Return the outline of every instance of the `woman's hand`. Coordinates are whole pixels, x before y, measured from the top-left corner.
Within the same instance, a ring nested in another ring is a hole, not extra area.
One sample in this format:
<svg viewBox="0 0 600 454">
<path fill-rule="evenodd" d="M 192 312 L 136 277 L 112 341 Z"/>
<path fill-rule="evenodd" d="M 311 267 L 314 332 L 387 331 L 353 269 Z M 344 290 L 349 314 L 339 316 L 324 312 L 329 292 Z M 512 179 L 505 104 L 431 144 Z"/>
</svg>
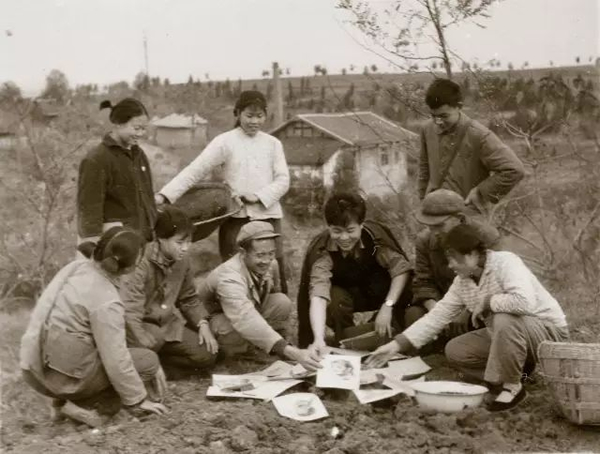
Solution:
<svg viewBox="0 0 600 454">
<path fill-rule="evenodd" d="M 150 413 L 161 415 L 168 412 L 168 408 L 161 403 L 155 402 L 146 399 L 140 403 L 139 406 L 140 409 Z"/>
<path fill-rule="evenodd" d="M 386 334 L 390 339 L 392 336 L 392 323 L 393 307 L 388 306 L 384 304 L 381 307 L 376 317 L 375 322 L 375 329 L 378 334 L 382 337 L 386 337 Z"/>
<path fill-rule="evenodd" d="M 251 193 L 243 193 L 240 195 L 240 199 L 245 203 L 251 204 L 258 203 L 259 199 L 255 194 Z"/>
<path fill-rule="evenodd" d="M 472 323 L 475 328 L 485 324 L 485 319 L 490 311 L 491 295 L 485 297 L 484 301 L 480 304 L 476 306 L 472 313 L 471 318 Z"/>
<path fill-rule="evenodd" d="M 216 354 L 219 350 L 219 346 L 217 341 L 212 332 L 208 323 L 201 323 L 199 327 L 198 336 L 198 341 L 199 345 L 205 344 L 208 351 L 212 354 Z"/>
<path fill-rule="evenodd" d="M 392 341 L 376 349 L 367 359 L 365 364 L 366 368 L 379 368 L 383 366 L 396 354 L 400 352 L 400 347 L 398 343 L 393 339 Z"/>
<path fill-rule="evenodd" d="M 159 193 L 157 193 L 154 195 L 155 203 L 158 207 L 159 206 L 164 204 L 167 203 L 167 200 L 165 196 Z"/>
</svg>

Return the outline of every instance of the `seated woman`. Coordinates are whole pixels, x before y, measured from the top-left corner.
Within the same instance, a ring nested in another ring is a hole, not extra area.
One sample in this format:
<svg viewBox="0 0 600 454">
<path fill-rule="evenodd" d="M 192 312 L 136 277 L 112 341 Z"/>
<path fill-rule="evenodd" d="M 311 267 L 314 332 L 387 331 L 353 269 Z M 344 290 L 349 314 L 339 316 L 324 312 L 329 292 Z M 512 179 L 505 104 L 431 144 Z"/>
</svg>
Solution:
<svg viewBox="0 0 600 454">
<path fill-rule="evenodd" d="M 132 271 L 139 256 L 143 241 L 135 232 L 119 227 L 113 227 L 103 234 L 93 252 L 93 260 L 86 259 L 73 261 L 60 270 L 42 294 L 36 305 L 21 343 L 20 364 L 25 381 L 39 393 L 54 398 L 53 406 L 61 414 L 93 426 L 101 423 L 99 416 L 93 411 L 82 408 L 72 402 L 94 396 L 112 385 L 125 405 L 160 414 L 167 410 L 162 404 L 150 400 L 145 385 L 161 399 L 167 385 L 156 354 L 149 349 L 126 349 L 124 309 L 115 285 L 121 276 Z M 83 243 L 79 249 L 95 247 L 90 243 Z"/>
<path fill-rule="evenodd" d="M 456 337 L 446 345 L 445 353 L 449 362 L 467 374 L 484 380 L 500 391 L 490 405 L 490 411 L 505 410 L 514 407 L 526 397 L 526 391 L 520 383 L 526 362 L 536 362 L 537 347 L 544 340 L 565 341 L 569 336 L 565 314 L 558 303 L 546 290 L 518 256 L 510 252 L 487 250 L 477 230 L 471 225 L 460 225 L 453 228 L 444 239 L 444 248 L 448 257 L 450 267 L 457 275 L 447 293 L 432 310 L 400 334 L 392 341 L 376 350 L 367 361 L 369 367 L 380 367 L 393 355 L 400 352 L 408 352 L 412 346 L 419 348 L 439 333 L 465 306 L 472 314 L 472 321 L 476 326 L 484 321 L 485 327 Z"/>
<path fill-rule="evenodd" d="M 177 368 L 190 369 L 205 369 L 213 365 L 217 355 L 218 345 L 208 325 L 205 321 L 206 315 L 197 295 L 187 254 L 191 241 L 192 223 L 181 209 L 166 205 L 159 210 L 154 230 L 157 239 L 148 245 L 140 262 L 133 273 L 123 280 L 120 290 L 122 300 L 126 310 L 127 341 L 129 346 L 147 348 L 159 353 L 163 362 Z"/>
</svg>

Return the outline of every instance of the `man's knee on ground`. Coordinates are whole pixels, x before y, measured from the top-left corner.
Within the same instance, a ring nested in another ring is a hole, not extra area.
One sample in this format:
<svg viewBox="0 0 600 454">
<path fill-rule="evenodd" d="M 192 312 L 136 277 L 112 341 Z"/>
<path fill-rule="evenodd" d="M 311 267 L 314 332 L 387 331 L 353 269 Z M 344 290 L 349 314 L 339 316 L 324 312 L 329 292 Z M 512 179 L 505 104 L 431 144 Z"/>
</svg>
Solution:
<svg viewBox="0 0 600 454">
<path fill-rule="evenodd" d="M 215 336 L 219 346 L 219 350 L 228 356 L 246 352 L 248 347 L 247 341 L 236 331 L 234 329 L 229 320 L 224 314 L 216 314 L 211 320 L 210 324 L 211 330 Z"/>
<path fill-rule="evenodd" d="M 426 309 L 420 306 L 410 306 L 405 310 L 404 319 L 405 323 L 405 327 L 409 327 L 419 319 L 423 317 L 427 313 Z"/>
<path fill-rule="evenodd" d="M 213 354 L 207 350 L 206 346 L 201 346 L 199 344 L 197 349 L 189 354 L 188 359 L 193 366 L 199 368 L 207 368 L 213 366 L 215 363 L 217 358 L 217 354 Z"/>
<path fill-rule="evenodd" d="M 143 381 L 148 381 L 153 379 L 157 372 L 160 365 L 158 355 L 152 350 L 144 348 L 130 348 L 129 350 L 136 370 Z"/>
</svg>

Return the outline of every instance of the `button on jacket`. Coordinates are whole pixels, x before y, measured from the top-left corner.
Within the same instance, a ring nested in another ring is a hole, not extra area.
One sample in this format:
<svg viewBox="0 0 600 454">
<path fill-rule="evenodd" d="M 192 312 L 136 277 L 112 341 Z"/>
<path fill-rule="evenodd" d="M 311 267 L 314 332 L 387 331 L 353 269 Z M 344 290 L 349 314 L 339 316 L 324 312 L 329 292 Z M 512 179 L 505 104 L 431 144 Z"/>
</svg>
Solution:
<svg viewBox="0 0 600 454">
<path fill-rule="evenodd" d="M 79 168 L 78 191 L 77 195 L 78 233 L 81 238 L 99 237 L 103 232 L 103 224 L 118 222 L 139 232 L 147 239 L 152 239 L 156 213 L 151 172 L 147 157 L 142 149 L 135 145 L 130 149 L 123 148 L 110 135 L 106 135 L 98 146 L 91 150 L 82 161 Z"/>
</svg>

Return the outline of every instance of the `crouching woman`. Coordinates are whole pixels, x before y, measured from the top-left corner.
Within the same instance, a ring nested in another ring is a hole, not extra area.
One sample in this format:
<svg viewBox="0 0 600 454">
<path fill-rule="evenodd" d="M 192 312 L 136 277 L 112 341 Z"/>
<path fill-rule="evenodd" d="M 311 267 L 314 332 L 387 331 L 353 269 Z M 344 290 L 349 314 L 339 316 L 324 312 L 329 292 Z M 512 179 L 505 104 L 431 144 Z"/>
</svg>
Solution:
<svg viewBox="0 0 600 454">
<path fill-rule="evenodd" d="M 159 414 L 167 410 L 162 404 L 150 400 L 146 386 L 160 401 L 166 388 L 166 382 L 156 354 L 148 349 L 128 349 L 126 345 L 124 311 L 116 286 L 121 276 L 133 271 L 144 241 L 134 232 L 120 227 L 113 227 L 103 234 L 93 251 L 93 258 L 73 261 L 60 270 L 42 294 L 36 305 L 21 343 L 20 364 L 25 381 L 36 391 L 53 399 L 53 407 L 58 413 L 93 426 L 102 423 L 96 413 L 77 406 L 73 401 L 89 398 L 112 386 L 120 397 L 124 405 Z M 79 245 L 82 252 L 88 247 L 94 247 L 90 242 Z"/>
<path fill-rule="evenodd" d="M 487 250 L 476 229 L 469 225 L 458 225 L 448 233 L 443 243 L 450 267 L 457 275 L 448 291 L 433 309 L 390 342 L 376 350 L 367 361 L 370 366 L 377 367 L 384 363 L 395 353 L 409 351 L 411 346 L 419 348 L 434 338 L 465 307 L 470 311 L 475 327 L 484 324 L 482 328 L 456 337 L 446 345 L 445 352 L 448 361 L 466 374 L 483 380 L 499 391 L 488 408 L 492 411 L 506 410 L 519 404 L 527 395 L 520 381 L 526 369 L 532 370 L 537 360 L 537 347 L 543 341 L 566 341 L 569 335 L 565 315 L 559 304 L 548 292 L 518 256 L 510 252 Z"/>
</svg>

